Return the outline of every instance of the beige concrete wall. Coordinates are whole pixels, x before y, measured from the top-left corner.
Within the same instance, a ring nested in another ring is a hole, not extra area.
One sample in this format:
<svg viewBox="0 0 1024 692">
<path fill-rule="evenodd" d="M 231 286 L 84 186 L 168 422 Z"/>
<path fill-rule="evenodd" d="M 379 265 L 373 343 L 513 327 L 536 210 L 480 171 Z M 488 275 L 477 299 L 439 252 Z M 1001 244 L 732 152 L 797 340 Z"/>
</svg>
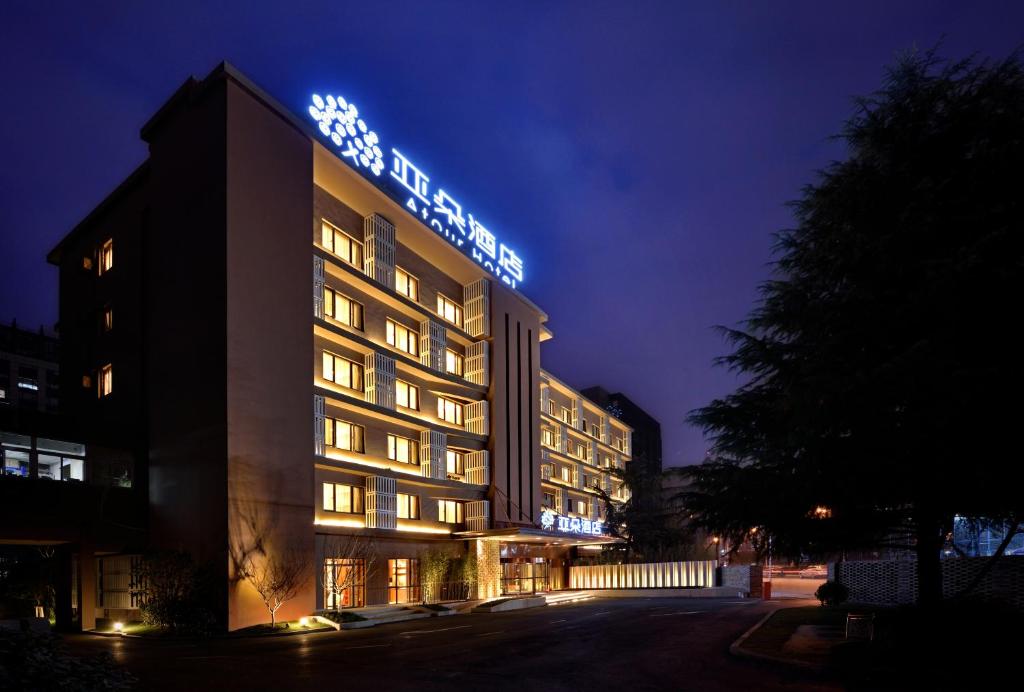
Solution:
<svg viewBox="0 0 1024 692">
<path fill-rule="evenodd" d="M 227 457 L 227 500 L 229 507 L 229 539 L 235 551 L 257 536 L 270 553 L 286 554 L 289 549 L 314 554 L 313 470 L 307 457 L 312 446 L 312 400 L 309 384 L 313 377 L 308 355 L 312 349 L 311 254 L 303 228 L 312 214 L 312 155 L 310 139 L 257 100 L 251 93 L 232 82 L 227 91 Z M 229 628 L 234 629 L 266 621 L 267 613 L 246 581 L 229 586 Z M 308 579 L 308 585 L 278 611 L 279 620 L 307 615 L 315 607 L 314 580 Z"/>
<path fill-rule="evenodd" d="M 541 500 L 540 479 L 540 399 L 539 356 L 540 313 L 498 282 L 492 281 L 491 306 L 491 350 L 490 395 L 492 470 L 492 519 L 496 525 L 535 525 L 539 520 Z"/>
</svg>

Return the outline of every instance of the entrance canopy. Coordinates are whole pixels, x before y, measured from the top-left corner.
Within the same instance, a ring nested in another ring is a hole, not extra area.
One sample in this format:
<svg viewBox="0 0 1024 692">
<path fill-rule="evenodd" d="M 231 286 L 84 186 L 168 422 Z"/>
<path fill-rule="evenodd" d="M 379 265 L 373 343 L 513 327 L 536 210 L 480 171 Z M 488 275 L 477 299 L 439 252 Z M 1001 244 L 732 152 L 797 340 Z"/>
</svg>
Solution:
<svg viewBox="0 0 1024 692">
<path fill-rule="evenodd" d="M 476 531 L 466 531 L 453 533 L 453 537 L 465 540 L 472 539 L 488 541 L 511 542 L 563 547 L 576 546 L 598 546 L 622 543 L 622 539 L 611 536 L 593 536 L 565 533 L 526 527 L 511 527 Z"/>
</svg>

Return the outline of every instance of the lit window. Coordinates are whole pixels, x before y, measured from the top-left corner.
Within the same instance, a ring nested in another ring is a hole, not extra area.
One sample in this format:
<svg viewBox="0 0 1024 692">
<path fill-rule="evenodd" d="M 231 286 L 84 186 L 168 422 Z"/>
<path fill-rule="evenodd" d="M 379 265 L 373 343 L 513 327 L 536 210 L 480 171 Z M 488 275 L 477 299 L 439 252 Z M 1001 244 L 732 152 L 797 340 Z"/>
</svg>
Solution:
<svg viewBox="0 0 1024 692">
<path fill-rule="evenodd" d="M 561 407 L 561 419 L 564 423 L 571 424 L 571 410 L 565 407 Z"/>
<path fill-rule="evenodd" d="M 107 364 L 100 369 L 98 376 L 98 397 L 104 397 L 112 394 L 112 364 Z"/>
<path fill-rule="evenodd" d="M 396 380 L 396 405 L 410 409 L 419 410 L 419 387 L 401 380 Z"/>
<path fill-rule="evenodd" d="M 323 351 L 323 378 L 347 388 L 363 391 L 363 365 L 325 351 Z"/>
<path fill-rule="evenodd" d="M 348 485 L 331 483 L 323 483 L 323 509 L 327 511 L 359 514 L 363 513 L 363 488 Z"/>
<path fill-rule="evenodd" d="M 344 421 L 331 418 L 326 418 L 325 423 L 325 442 L 327 446 L 342 450 L 362 453 L 364 449 L 364 430 L 362 426 Z"/>
<path fill-rule="evenodd" d="M 547 446 L 553 448 L 555 447 L 555 437 L 554 430 L 547 428 L 542 428 L 542 445 Z"/>
<path fill-rule="evenodd" d="M 439 518 L 439 522 L 458 524 L 463 522 L 463 503 L 455 500 L 438 500 Z"/>
<path fill-rule="evenodd" d="M 386 333 L 387 343 L 392 346 L 413 356 L 417 356 L 419 352 L 418 345 L 418 333 L 388 318 L 386 325 Z"/>
<path fill-rule="evenodd" d="M 389 433 L 387 437 L 388 449 L 388 459 L 409 464 L 418 464 L 418 443 L 414 440 L 397 436 Z"/>
<path fill-rule="evenodd" d="M 584 515 L 588 515 L 589 511 L 587 506 L 587 502 L 582 500 L 577 500 L 576 506 L 577 514 Z"/>
<path fill-rule="evenodd" d="M 396 493 L 397 509 L 397 517 L 401 519 L 420 519 L 420 504 L 418 495 L 402 493 Z"/>
<path fill-rule="evenodd" d="M 437 314 L 447 321 L 458 326 L 462 326 L 463 316 L 463 311 L 461 306 L 438 292 L 437 301 Z"/>
<path fill-rule="evenodd" d="M 542 503 L 544 507 L 555 509 L 556 505 L 555 498 L 553 494 L 544 492 L 543 499 Z"/>
<path fill-rule="evenodd" d="M 323 247 L 346 262 L 362 271 L 362 244 L 327 222 L 322 222 L 322 243 Z"/>
<path fill-rule="evenodd" d="M 465 452 L 452 449 L 446 449 L 447 472 L 448 474 L 463 475 L 465 471 Z"/>
<path fill-rule="evenodd" d="M 324 287 L 324 312 L 325 316 L 348 326 L 361 330 L 363 329 L 363 305 L 329 288 Z"/>
<path fill-rule="evenodd" d="M 451 349 L 446 349 L 446 373 L 461 376 L 464 374 L 464 357 Z"/>
<path fill-rule="evenodd" d="M 452 424 L 459 426 L 463 425 L 463 404 L 444 397 L 438 397 L 438 410 L 437 414 L 440 419 Z"/>
<path fill-rule="evenodd" d="M 414 301 L 418 301 L 418 294 L 419 284 L 418 279 L 409 274 L 400 268 L 396 267 L 395 269 L 396 291 L 399 293 L 408 297 Z"/>
<path fill-rule="evenodd" d="M 571 469 L 568 467 L 561 467 L 561 475 L 563 482 L 567 483 L 571 483 Z"/>
<path fill-rule="evenodd" d="M 553 399 L 548 399 L 548 409 L 547 413 L 553 417 L 556 415 L 556 405 Z"/>
<path fill-rule="evenodd" d="M 112 239 L 107 239 L 100 248 L 99 255 L 98 274 L 101 275 L 111 270 L 113 265 L 113 258 Z"/>
</svg>

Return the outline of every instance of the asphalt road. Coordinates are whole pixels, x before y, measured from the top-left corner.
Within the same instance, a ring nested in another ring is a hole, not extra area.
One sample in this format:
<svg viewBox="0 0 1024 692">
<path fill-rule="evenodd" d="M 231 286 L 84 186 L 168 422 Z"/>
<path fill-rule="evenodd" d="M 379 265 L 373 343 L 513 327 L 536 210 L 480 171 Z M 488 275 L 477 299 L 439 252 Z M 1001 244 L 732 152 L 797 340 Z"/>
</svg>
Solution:
<svg viewBox="0 0 1024 692">
<path fill-rule="evenodd" d="M 599 599 L 514 612 L 438 617 L 357 630 L 289 636 L 191 642 L 74 635 L 66 638 L 74 654 L 106 650 L 137 676 L 144 690 L 254 690 L 329 689 L 434 690 L 587 690 L 825 690 L 839 687 L 805 673 L 773 664 L 735 658 L 728 653 L 728 645 L 779 603 L 732 599 Z"/>
</svg>

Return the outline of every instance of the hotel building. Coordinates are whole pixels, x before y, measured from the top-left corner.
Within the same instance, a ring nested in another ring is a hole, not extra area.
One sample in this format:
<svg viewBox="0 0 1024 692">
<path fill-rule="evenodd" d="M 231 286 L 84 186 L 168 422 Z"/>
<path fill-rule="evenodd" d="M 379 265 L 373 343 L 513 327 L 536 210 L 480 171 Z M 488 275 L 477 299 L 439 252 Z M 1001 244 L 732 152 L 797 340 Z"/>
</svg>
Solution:
<svg viewBox="0 0 1024 692">
<path fill-rule="evenodd" d="M 450 198 L 390 144 L 386 148 L 344 100 L 315 98 L 309 115 L 295 116 L 226 63 L 201 80 L 189 79 L 141 130 L 150 152 L 146 161 L 48 255 L 60 274 L 62 408 L 94 429 L 116 434 L 136 455 L 135 485 L 148 488 L 148 542 L 153 548 L 182 549 L 224 568 L 224 619 L 231 630 L 267 620 L 266 609 L 238 572 L 244 558 L 260 552 L 299 551 L 313 560 L 307 585 L 277 615 L 287 619 L 322 608 L 417 601 L 428 597 L 420 560 L 430 551 L 471 558 L 476 576 L 459 597 L 487 597 L 567 588 L 569 563 L 578 550 L 606 544 L 600 490 L 621 501 L 627 497 L 610 472 L 631 459 L 631 428 L 540 367 L 540 343 L 552 337 L 544 312 L 520 292 L 523 262 Z"/>
</svg>

